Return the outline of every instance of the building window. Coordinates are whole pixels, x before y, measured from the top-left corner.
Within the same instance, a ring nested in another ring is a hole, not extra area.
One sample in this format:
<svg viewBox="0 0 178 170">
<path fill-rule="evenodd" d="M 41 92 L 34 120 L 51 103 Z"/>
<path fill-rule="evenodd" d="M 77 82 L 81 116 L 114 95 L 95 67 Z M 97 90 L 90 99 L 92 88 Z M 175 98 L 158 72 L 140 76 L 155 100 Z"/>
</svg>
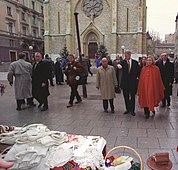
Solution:
<svg viewBox="0 0 178 170">
<path fill-rule="evenodd" d="M 36 25 L 36 17 L 35 14 L 32 18 L 33 25 Z"/>
<path fill-rule="evenodd" d="M 10 39 L 10 41 L 9 39 L 10 47 L 14 47 L 14 40 Z"/>
<path fill-rule="evenodd" d="M 10 22 L 8 24 L 8 31 L 11 33 L 13 33 L 13 24 L 14 23 Z"/>
<path fill-rule="evenodd" d="M 41 25 L 41 28 L 44 28 L 44 21 L 42 20 L 40 21 Z"/>
<path fill-rule="evenodd" d="M 25 26 L 24 27 L 23 25 L 22 30 L 23 35 L 26 35 L 26 30 L 27 30 Z"/>
<path fill-rule="evenodd" d="M 43 6 L 41 6 L 41 14 L 43 14 Z"/>
<path fill-rule="evenodd" d="M 22 14 L 22 20 L 25 21 L 26 21 L 25 17 L 25 13 L 23 11 Z"/>
<path fill-rule="evenodd" d="M 7 7 L 7 15 L 12 16 L 12 8 L 8 6 Z"/>
<path fill-rule="evenodd" d="M 37 35 L 37 33 L 35 29 L 33 29 L 33 36 L 36 37 Z"/>
<path fill-rule="evenodd" d="M 32 9 L 35 10 L 35 2 L 34 1 L 30 1 L 32 2 Z"/>
<path fill-rule="evenodd" d="M 44 31 L 41 31 L 41 35 L 43 38 L 44 34 Z"/>
</svg>

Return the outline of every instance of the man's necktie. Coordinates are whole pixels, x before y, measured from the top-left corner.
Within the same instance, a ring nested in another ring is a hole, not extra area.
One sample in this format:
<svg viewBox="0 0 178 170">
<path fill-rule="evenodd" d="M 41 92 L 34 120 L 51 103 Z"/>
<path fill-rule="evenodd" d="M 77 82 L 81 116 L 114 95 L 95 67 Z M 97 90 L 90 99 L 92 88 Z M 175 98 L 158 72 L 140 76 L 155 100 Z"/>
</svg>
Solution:
<svg viewBox="0 0 178 170">
<path fill-rule="evenodd" d="M 34 71 L 35 70 L 38 64 L 39 63 L 35 63 L 34 67 Z"/>
<path fill-rule="evenodd" d="M 128 65 L 128 74 L 130 71 L 130 61 L 129 60 L 127 61 Z"/>
</svg>

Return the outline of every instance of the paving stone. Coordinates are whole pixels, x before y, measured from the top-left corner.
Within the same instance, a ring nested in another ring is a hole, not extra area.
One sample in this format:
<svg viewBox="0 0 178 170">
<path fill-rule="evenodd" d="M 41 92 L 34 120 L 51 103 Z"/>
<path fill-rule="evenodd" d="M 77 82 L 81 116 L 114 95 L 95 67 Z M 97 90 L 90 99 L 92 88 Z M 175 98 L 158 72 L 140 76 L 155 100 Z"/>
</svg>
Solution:
<svg viewBox="0 0 178 170">
<path fill-rule="evenodd" d="M 160 145 L 162 149 L 167 148 L 172 149 L 176 149 L 178 145 L 177 142 L 178 144 L 178 138 L 159 138 Z"/>
<path fill-rule="evenodd" d="M 147 137 L 147 133 L 146 129 L 129 129 L 129 132 L 128 136 L 141 137 Z"/>
<path fill-rule="evenodd" d="M 160 146 L 157 138 L 138 138 L 138 148 L 158 148 L 159 150 Z"/>
<path fill-rule="evenodd" d="M 152 138 L 153 137 L 167 137 L 166 131 L 161 129 L 147 129 L 148 135 L 148 137 Z"/>
</svg>

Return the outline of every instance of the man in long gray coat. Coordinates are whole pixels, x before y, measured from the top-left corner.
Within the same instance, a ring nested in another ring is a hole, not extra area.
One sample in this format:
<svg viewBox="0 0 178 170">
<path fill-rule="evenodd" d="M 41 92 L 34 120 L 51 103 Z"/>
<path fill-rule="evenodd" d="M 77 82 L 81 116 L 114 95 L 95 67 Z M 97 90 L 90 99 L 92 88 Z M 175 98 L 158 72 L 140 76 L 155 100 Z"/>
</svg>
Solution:
<svg viewBox="0 0 178 170">
<path fill-rule="evenodd" d="M 102 66 L 99 67 L 97 71 L 96 78 L 96 88 L 99 89 L 100 89 L 101 95 L 102 101 L 103 99 L 103 104 L 104 112 L 108 113 L 108 99 L 110 104 L 111 109 L 111 113 L 114 113 L 114 105 L 115 91 L 115 87 L 119 86 L 118 85 L 114 68 L 113 66 L 108 65 L 108 61 L 107 58 L 103 58 L 102 61 Z"/>
<path fill-rule="evenodd" d="M 25 99 L 27 99 L 27 104 L 32 107 L 36 106 L 35 105 L 33 102 L 32 91 L 32 77 L 31 79 L 32 72 L 32 65 L 28 62 L 25 61 L 26 55 L 25 53 L 19 53 L 18 57 L 19 59 L 19 60 L 12 62 L 10 65 L 7 77 L 8 80 L 10 85 L 12 86 L 13 84 L 13 77 L 15 77 L 15 81 L 14 85 L 15 89 L 15 97 L 17 102 L 17 106 L 16 110 L 22 110 L 21 106 L 24 102 Z"/>
</svg>

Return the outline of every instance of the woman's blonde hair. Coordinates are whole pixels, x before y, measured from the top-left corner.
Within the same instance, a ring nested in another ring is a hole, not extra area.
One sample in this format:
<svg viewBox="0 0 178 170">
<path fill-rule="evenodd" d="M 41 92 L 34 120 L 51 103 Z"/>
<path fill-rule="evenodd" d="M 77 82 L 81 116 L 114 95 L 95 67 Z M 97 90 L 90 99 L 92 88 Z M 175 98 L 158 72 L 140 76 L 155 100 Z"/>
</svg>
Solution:
<svg viewBox="0 0 178 170">
<path fill-rule="evenodd" d="M 151 58 L 154 65 L 155 63 L 155 59 L 152 55 L 148 55 L 146 59 L 149 58 Z"/>
</svg>

